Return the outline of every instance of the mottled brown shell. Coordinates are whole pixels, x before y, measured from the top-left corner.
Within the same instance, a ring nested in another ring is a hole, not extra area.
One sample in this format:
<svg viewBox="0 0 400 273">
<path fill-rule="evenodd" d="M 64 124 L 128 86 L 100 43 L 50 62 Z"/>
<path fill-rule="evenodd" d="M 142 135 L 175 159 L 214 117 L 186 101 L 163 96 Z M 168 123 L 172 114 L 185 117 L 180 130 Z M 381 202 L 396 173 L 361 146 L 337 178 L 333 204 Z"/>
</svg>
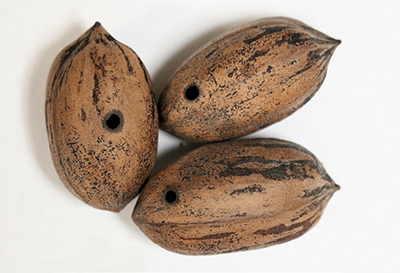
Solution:
<svg viewBox="0 0 400 273">
<path fill-rule="evenodd" d="M 156 155 L 158 131 L 158 116 L 149 75 L 141 60 L 130 48 L 114 39 L 98 22 L 97 23 L 76 41 L 64 49 L 55 59 L 48 78 L 46 104 L 47 129 L 53 161 L 60 178 L 73 194 L 91 206 L 106 210 L 119 211 L 138 194 L 140 188 L 150 173 Z"/>
<path fill-rule="evenodd" d="M 294 19 L 278 17 L 264 19 L 227 34 L 205 46 L 187 60 L 177 71 L 164 89 L 159 102 L 160 128 L 186 140 L 204 142 L 225 140 L 249 134 L 283 119 L 305 104 L 317 92 L 325 77 L 329 61 L 335 49 L 340 42 Z"/>
<path fill-rule="evenodd" d="M 294 143 L 275 139 L 253 139 L 222 142 L 203 146 L 178 159 L 153 176 L 142 191 L 132 216 L 133 220 L 152 241 L 171 251 L 192 255 L 214 254 L 260 248 L 289 241 L 302 235 L 316 224 L 333 193 L 340 188 L 332 180 L 316 157 L 306 149 Z"/>
</svg>

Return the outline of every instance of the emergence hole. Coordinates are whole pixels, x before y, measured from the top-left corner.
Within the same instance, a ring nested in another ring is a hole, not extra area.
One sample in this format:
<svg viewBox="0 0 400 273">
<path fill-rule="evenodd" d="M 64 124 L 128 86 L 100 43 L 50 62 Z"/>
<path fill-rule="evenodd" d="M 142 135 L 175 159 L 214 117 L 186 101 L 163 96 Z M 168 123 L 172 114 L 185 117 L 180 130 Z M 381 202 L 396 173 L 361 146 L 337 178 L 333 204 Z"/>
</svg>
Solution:
<svg viewBox="0 0 400 273">
<path fill-rule="evenodd" d="M 196 85 L 192 85 L 190 86 L 186 89 L 185 94 L 186 99 L 189 99 L 187 100 L 192 101 L 196 99 L 197 97 L 198 99 L 199 93 L 200 95 L 198 87 Z"/>
<path fill-rule="evenodd" d="M 104 117 L 103 122 L 103 127 L 112 132 L 117 132 L 121 131 L 123 124 L 123 115 L 120 111 L 116 110 L 113 110 L 110 112 Z"/>
<path fill-rule="evenodd" d="M 106 121 L 106 123 L 107 127 L 111 129 L 112 130 L 116 129 L 120 124 L 120 119 L 116 114 L 112 114 Z"/>
<path fill-rule="evenodd" d="M 177 199 L 177 195 L 175 191 L 171 190 L 170 190 L 166 192 L 165 196 L 165 200 L 169 203 L 174 203 Z"/>
</svg>

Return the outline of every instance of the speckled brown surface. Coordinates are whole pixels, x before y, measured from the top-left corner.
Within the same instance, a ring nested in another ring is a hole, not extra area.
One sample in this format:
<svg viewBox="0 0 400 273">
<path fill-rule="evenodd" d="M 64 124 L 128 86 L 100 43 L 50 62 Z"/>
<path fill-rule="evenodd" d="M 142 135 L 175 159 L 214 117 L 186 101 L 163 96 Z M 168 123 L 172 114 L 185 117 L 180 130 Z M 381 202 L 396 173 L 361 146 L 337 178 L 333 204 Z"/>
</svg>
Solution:
<svg viewBox="0 0 400 273">
<path fill-rule="evenodd" d="M 158 117 L 150 78 L 145 67 L 133 50 L 113 38 L 98 22 L 97 23 L 76 41 L 64 49 L 55 59 L 48 78 L 46 102 L 46 117 L 48 134 L 53 161 L 60 178 L 73 194 L 91 206 L 106 210 L 119 211 L 135 197 L 151 170 L 156 155 L 158 135 Z"/>
<path fill-rule="evenodd" d="M 191 255 L 213 254 L 260 248 L 289 241 L 302 235 L 315 225 L 320 218 L 326 205 L 333 194 L 339 187 L 332 180 L 316 157 L 300 145 L 278 139 L 253 139 L 222 142 L 203 146 L 183 156 L 154 175 L 146 185 L 141 193 L 132 216 L 133 220 L 152 241 L 171 251 Z"/>
<path fill-rule="evenodd" d="M 186 61 L 177 71 L 164 89 L 159 102 L 160 128 L 186 140 L 201 142 L 220 141 L 245 135 L 256 131 L 281 120 L 291 114 L 310 100 L 320 87 L 325 77 L 329 61 L 335 49 L 340 42 L 294 19 L 278 17 L 260 20 L 215 40 L 206 45 Z"/>
</svg>

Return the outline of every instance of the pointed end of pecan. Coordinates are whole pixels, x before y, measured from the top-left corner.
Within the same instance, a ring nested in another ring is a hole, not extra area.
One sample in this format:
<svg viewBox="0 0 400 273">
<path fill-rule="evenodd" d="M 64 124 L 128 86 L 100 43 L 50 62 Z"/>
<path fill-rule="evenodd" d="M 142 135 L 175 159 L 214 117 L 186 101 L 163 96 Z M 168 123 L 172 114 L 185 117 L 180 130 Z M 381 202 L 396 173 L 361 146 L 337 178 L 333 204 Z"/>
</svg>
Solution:
<svg viewBox="0 0 400 273">
<path fill-rule="evenodd" d="M 96 28 L 101 27 L 101 23 L 98 21 L 96 21 L 93 27 L 94 28 Z"/>
<path fill-rule="evenodd" d="M 330 38 L 326 40 L 328 41 L 327 42 L 334 48 L 335 48 L 341 44 L 341 40 L 332 38 L 328 36 Z"/>
<path fill-rule="evenodd" d="M 103 41 L 105 36 L 106 40 L 112 41 L 110 40 L 115 40 L 109 33 L 102 25 L 100 22 L 96 21 L 94 25 L 87 31 L 87 35 L 90 42 L 93 41 L 102 41 L 103 38 Z"/>
<path fill-rule="evenodd" d="M 339 185 L 335 184 L 334 183 L 333 190 L 335 192 L 341 189 L 341 187 Z"/>
</svg>

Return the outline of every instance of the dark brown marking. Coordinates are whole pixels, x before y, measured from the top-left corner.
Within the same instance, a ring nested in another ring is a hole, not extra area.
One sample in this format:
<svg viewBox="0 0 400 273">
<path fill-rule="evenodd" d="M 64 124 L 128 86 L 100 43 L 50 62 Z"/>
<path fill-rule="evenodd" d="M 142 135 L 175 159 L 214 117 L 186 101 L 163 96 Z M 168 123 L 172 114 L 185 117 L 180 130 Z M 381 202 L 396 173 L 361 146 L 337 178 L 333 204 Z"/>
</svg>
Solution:
<svg viewBox="0 0 400 273">
<path fill-rule="evenodd" d="M 339 189 L 339 186 L 333 183 L 332 184 L 322 185 L 324 186 L 320 187 L 314 189 L 310 191 L 311 190 L 304 190 L 304 195 L 299 198 L 306 198 L 315 197 L 314 199 L 321 195 L 322 192 L 325 191 L 333 189 Z"/>
<path fill-rule="evenodd" d="M 237 195 L 249 193 L 250 194 L 256 193 L 260 193 L 264 192 L 265 189 L 259 185 L 254 184 L 254 185 L 246 187 L 242 189 L 238 189 L 231 192 L 230 195 Z"/>
<path fill-rule="evenodd" d="M 246 217 L 247 215 L 247 213 L 245 213 L 239 214 L 241 213 L 234 215 L 230 216 L 234 218 L 239 217 Z"/>
<path fill-rule="evenodd" d="M 101 92 L 100 93 L 99 82 L 97 75 L 98 74 L 94 74 L 93 81 L 94 79 L 94 86 L 92 94 L 93 103 L 96 105 L 99 101 L 99 97 L 98 97 Z"/>
<path fill-rule="evenodd" d="M 267 149 L 277 148 L 292 149 L 296 150 L 309 155 L 312 157 L 317 165 L 317 172 L 321 177 L 323 179 L 329 182 L 334 182 L 326 172 L 319 161 L 315 156 L 314 154 L 313 154 L 305 148 L 301 146 L 289 142 L 283 143 L 279 143 L 269 144 L 257 143 L 244 143 L 245 148 L 246 147 L 263 147 Z M 281 141 L 277 139 L 276 140 L 280 142 Z"/>
<path fill-rule="evenodd" d="M 257 50 L 248 60 L 248 62 L 255 61 L 256 59 L 257 58 L 265 55 L 271 50 Z"/>
<path fill-rule="evenodd" d="M 114 44 L 119 48 L 121 52 L 124 57 L 125 61 L 126 61 L 128 70 L 131 75 L 133 72 L 133 68 L 128 57 L 126 55 L 123 48 L 121 46 L 117 41 L 114 41 Z"/>
<path fill-rule="evenodd" d="M 333 50 L 337 47 L 335 46 L 325 51 L 321 49 L 317 49 L 309 52 L 307 56 L 307 64 L 301 69 L 297 71 L 292 75 L 288 77 L 288 79 L 292 79 L 292 78 L 301 74 L 313 67 L 316 63 L 322 59 L 323 59 L 323 62 L 328 62 L 333 53 Z M 324 71 L 324 69 L 321 70 Z"/>
<path fill-rule="evenodd" d="M 86 113 L 83 108 L 82 110 L 81 108 L 81 120 L 84 121 L 86 120 Z"/>
<path fill-rule="evenodd" d="M 116 41 L 114 37 L 111 36 L 113 35 L 108 34 L 103 35 L 111 42 L 112 42 Z"/>
<path fill-rule="evenodd" d="M 200 237 L 184 238 L 181 237 L 181 239 L 188 240 L 210 240 L 221 239 L 227 237 L 231 235 L 236 234 L 235 232 L 224 232 L 226 233 L 222 233 L 212 234 Z"/>
<path fill-rule="evenodd" d="M 138 56 L 138 60 L 143 71 L 145 78 L 146 82 L 150 85 L 150 82 L 147 75 L 147 71 L 143 63 L 139 57 Z"/>
<path fill-rule="evenodd" d="M 264 236 L 275 235 L 281 234 L 281 233 L 290 231 L 297 228 L 302 228 L 302 234 L 309 230 L 316 221 L 316 220 L 311 218 L 301 222 L 288 226 L 284 225 L 286 224 L 281 224 L 270 228 L 266 230 L 257 230 L 252 234 Z"/>
<path fill-rule="evenodd" d="M 215 53 L 219 48 L 218 46 L 217 48 L 216 48 L 209 53 L 207 54 L 205 58 L 207 59 Z"/>
<path fill-rule="evenodd" d="M 275 43 L 276 45 L 280 46 L 284 43 L 287 43 L 288 45 L 292 45 L 296 46 L 304 44 L 307 41 L 312 40 L 311 38 L 307 38 L 301 39 L 301 34 L 299 33 L 291 33 L 288 38 L 284 37 L 280 40 Z"/>
<path fill-rule="evenodd" d="M 245 43 L 250 45 L 252 43 L 256 41 L 265 36 L 269 35 L 273 33 L 279 32 L 283 30 L 288 28 L 289 27 L 277 26 L 273 26 L 275 27 L 264 28 L 262 33 L 252 38 L 247 39 L 243 41 Z"/>
<path fill-rule="evenodd" d="M 296 179 L 303 180 L 310 177 L 307 173 L 305 166 L 307 165 L 314 169 L 318 168 L 310 161 L 308 160 L 299 160 L 297 161 L 281 162 L 280 165 L 274 167 L 262 169 L 245 168 L 237 167 L 229 168 L 219 173 L 220 177 L 245 176 L 249 176 L 253 174 L 260 174 L 266 179 L 277 181 L 287 180 L 291 178 Z"/>
</svg>

